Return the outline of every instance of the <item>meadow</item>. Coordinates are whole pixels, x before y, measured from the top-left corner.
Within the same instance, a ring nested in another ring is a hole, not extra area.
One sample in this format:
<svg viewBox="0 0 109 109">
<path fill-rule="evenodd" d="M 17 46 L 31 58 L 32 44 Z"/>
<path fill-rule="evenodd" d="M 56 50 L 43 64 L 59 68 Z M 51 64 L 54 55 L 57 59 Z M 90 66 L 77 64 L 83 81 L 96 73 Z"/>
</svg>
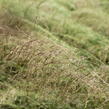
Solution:
<svg viewBox="0 0 109 109">
<path fill-rule="evenodd" d="M 0 0 L 0 109 L 109 109 L 109 37 L 109 0 Z"/>
</svg>

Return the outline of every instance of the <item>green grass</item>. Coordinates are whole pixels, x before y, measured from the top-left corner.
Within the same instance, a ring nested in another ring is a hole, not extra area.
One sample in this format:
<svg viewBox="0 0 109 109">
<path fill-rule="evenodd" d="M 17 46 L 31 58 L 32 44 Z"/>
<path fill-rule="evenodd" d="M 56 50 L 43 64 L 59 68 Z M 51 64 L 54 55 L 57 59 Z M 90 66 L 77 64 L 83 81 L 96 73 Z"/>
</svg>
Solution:
<svg viewBox="0 0 109 109">
<path fill-rule="evenodd" d="M 96 0 L 94 4 L 92 0 L 52 0 L 0 0 L 0 109 L 109 109 L 109 104 L 108 100 L 109 96 L 109 50 L 108 43 L 109 45 L 108 20 L 108 6 L 107 8 L 108 1 L 102 0 Z"/>
</svg>

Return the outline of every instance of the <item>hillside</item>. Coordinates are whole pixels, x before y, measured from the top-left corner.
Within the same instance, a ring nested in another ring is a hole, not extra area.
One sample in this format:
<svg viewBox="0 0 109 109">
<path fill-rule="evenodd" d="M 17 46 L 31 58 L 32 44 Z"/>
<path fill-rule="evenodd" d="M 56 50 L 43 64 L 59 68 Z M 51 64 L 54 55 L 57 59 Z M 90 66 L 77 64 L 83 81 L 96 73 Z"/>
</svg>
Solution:
<svg viewBox="0 0 109 109">
<path fill-rule="evenodd" d="M 46 0 L 0 0 L 0 109 L 109 109 L 109 44 L 109 19 L 109 1 L 107 0 Z"/>
</svg>

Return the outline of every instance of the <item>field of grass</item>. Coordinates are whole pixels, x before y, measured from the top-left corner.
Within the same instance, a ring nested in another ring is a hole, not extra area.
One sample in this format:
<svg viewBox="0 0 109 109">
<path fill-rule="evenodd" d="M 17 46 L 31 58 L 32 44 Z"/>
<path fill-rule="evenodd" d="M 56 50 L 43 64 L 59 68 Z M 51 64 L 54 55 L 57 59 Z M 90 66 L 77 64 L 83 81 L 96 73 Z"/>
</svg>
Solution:
<svg viewBox="0 0 109 109">
<path fill-rule="evenodd" d="M 0 109 L 109 109 L 109 19 L 109 0 L 0 0 Z"/>
</svg>

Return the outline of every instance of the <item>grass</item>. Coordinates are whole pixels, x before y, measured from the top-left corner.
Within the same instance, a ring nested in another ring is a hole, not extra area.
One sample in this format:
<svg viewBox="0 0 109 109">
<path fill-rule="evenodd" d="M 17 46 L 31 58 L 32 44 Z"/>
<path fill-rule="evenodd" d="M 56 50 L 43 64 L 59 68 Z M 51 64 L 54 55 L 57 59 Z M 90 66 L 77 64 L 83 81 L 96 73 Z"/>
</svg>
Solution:
<svg viewBox="0 0 109 109">
<path fill-rule="evenodd" d="M 91 9 L 85 8 L 83 9 L 79 10 L 81 9 L 79 9 L 73 13 L 72 12 L 72 16 L 74 19 L 82 24 L 84 24 L 86 26 L 91 27 L 89 28 L 93 29 L 93 31 L 97 32 L 107 37 L 107 39 L 109 34 L 108 31 L 108 22 L 109 24 L 108 18 L 108 14 L 103 11 L 100 9 L 96 9 L 98 13 L 94 12 L 95 9 Z"/>
<path fill-rule="evenodd" d="M 91 0 L 85 1 L 87 0 L 70 0 L 69 2 L 65 0 L 35 0 L 0 0 L 0 53 L 1 51 L 0 58 L 0 109 L 109 109 L 109 103 L 108 99 L 109 95 L 109 58 L 108 45 L 109 41 L 108 36 L 108 10 L 104 13 L 108 0 L 104 6 L 104 1 L 99 0 L 95 3 Z"/>
</svg>

